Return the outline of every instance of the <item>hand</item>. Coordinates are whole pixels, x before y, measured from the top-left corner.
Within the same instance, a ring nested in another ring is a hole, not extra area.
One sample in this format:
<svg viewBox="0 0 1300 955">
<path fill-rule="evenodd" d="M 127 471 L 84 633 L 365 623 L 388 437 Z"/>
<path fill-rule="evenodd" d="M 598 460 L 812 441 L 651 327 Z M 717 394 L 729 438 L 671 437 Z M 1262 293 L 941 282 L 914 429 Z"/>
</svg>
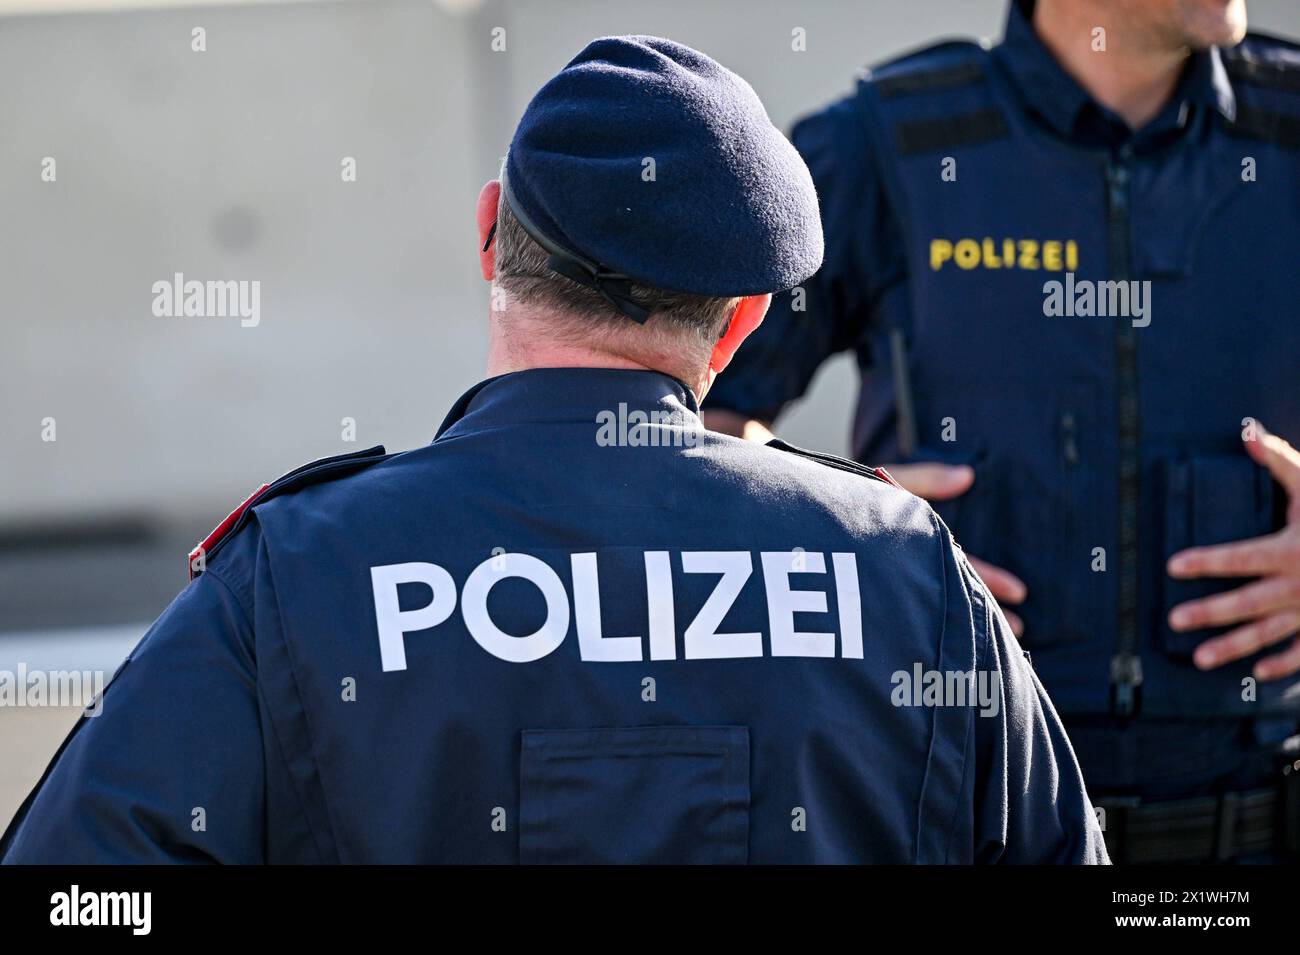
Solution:
<svg viewBox="0 0 1300 955">
<path fill-rule="evenodd" d="M 771 441 L 775 436 L 767 423 L 727 409 L 707 407 L 701 413 L 702 420 L 706 429 L 762 444 Z"/>
<path fill-rule="evenodd" d="M 1169 624 L 1176 632 L 1236 623 L 1243 625 L 1198 645 L 1193 660 L 1200 669 L 1210 669 L 1253 654 L 1267 646 L 1281 643 L 1300 630 L 1300 453 L 1279 437 L 1270 434 L 1257 424 L 1257 439 L 1244 441 L 1249 457 L 1269 470 L 1290 497 L 1285 528 L 1273 534 L 1228 544 L 1187 549 L 1170 557 L 1167 571 L 1175 578 L 1225 577 L 1260 577 L 1257 581 L 1220 594 L 1180 604 L 1169 613 Z M 1252 670 L 1258 680 L 1277 680 L 1300 671 L 1300 639 L 1280 652 L 1259 660 Z"/>
<path fill-rule="evenodd" d="M 955 466 L 939 463 L 919 463 L 886 466 L 886 470 L 908 491 L 930 501 L 940 501 L 958 497 L 970 488 L 975 478 L 974 469 L 965 465 Z M 1010 572 L 968 555 L 970 562 L 996 600 L 1001 604 L 1022 604 L 1027 594 L 1026 585 Z M 1015 635 L 1020 638 L 1024 629 L 1021 618 L 1003 607 L 1003 612 Z"/>
</svg>

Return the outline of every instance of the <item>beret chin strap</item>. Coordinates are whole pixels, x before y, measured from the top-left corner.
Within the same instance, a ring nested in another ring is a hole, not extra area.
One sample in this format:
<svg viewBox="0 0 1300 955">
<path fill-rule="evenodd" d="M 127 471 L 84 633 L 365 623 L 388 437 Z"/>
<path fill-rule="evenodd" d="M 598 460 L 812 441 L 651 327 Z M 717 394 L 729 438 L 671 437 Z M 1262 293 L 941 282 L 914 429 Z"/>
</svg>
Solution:
<svg viewBox="0 0 1300 955">
<path fill-rule="evenodd" d="M 631 296 L 631 281 L 627 276 L 610 271 L 599 265 L 592 268 L 586 263 L 565 255 L 553 253 L 548 257 L 547 265 L 553 271 L 577 283 L 595 290 L 614 308 L 639 324 L 643 324 L 649 316 L 649 311 L 637 303 Z"/>
<path fill-rule="evenodd" d="M 538 229 L 515 198 L 503 168 L 501 175 L 503 192 L 512 211 L 523 230 L 548 253 L 547 266 L 553 271 L 576 283 L 595 290 L 615 309 L 639 324 L 644 324 L 651 312 L 633 300 L 631 292 L 632 278 L 567 249 Z"/>
</svg>

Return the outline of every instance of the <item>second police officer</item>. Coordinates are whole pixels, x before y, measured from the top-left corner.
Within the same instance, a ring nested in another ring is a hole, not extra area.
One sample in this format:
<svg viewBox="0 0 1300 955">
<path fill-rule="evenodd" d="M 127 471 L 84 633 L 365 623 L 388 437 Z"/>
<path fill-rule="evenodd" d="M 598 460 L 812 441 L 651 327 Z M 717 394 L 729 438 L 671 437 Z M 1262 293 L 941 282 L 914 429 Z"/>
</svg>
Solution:
<svg viewBox="0 0 1300 955">
<path fill-rule="evenodd" d="M 1116 861 L 1167 862 L 1282 857 L 1296 852 L 1300 808 L 1291 738 L 1300 705 L 1300 455 L 1281 439 L 1300 440 L 1300 201 L 1300 49 L 1277 39 L 1246 34 L 1242 0 L 1015 0 L 1000 45 L 943 42 L 864 73 L 852 94 L 796 125 L 793 135 L 818 187 L 827 242 L 825 265 L 807 287 L 782 296 L 711 396 L 705 420 L 719 429 L 759 436 L 832 352 L 853 349 L 863 376 L 852 446 L 858 460 L 888 463 L 902 484 L 932 499 L 1010 617 L 1066 721 Z"/>
</svg>

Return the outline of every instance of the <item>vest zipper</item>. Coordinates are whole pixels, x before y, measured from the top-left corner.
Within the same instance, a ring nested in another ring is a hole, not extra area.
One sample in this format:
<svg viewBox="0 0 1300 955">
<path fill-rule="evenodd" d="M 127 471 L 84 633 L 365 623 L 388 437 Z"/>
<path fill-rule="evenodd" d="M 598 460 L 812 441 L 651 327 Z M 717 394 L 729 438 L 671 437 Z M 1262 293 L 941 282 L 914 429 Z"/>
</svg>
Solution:
<svg viewBox="0 0 1300 955">
<path fill-rule="evenodd" d="M 1140 422 L 1136 341 L 1133 323 L 1115 315 L 1118 422 L 1118 592 L 1116 644 L 1110 667 L 1111 709 L 1118 716 L 1126 718 L 1138 714 L 1143 676 L 1139 645 L 1138 591 L 1139 555 L 1138 522 L 1140 482 Z M 1127 283 L 1131 278 L 1129 148 L 1125 146 L 1107 163 L 1108 248 L 1111 279 Z"/>
</svg>

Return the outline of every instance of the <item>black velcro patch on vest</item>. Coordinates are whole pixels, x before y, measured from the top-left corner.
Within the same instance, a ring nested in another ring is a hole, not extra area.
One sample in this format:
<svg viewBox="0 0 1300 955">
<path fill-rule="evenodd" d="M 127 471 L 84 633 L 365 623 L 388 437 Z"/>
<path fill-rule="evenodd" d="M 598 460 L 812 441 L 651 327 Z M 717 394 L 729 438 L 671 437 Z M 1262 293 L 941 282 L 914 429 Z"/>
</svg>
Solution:
<svg viewBox="0 0 1300 955">
<path fill-rule="evenodd" d="M 984 72 L 983 65 L 975 60 L 946 68 L 905 74 L 878 79 L 873 82 L 875 89 L 882 98 L 891 98 L 904 95 L 944 91 L 971 84 L 983 78 Z"/>
<path fill-rule="evenodd" d="M 901 155 L 910 155 L 961 146 L 973 145 L 1005 137 L 1009 134 L 1009 129 L 1001 110 L 990 108 L 943 119 L 909 121 L 896 124 L 894 131 L 896 145 Z"/>
<path fill-rule="evenodd" d="M 1227 124 L 1227 130 L 1230 134 L 1257 139 L 1277 144 L 1290 149 L 1300 149 L 1300 116 L 1239 105 L 1234 119 Z"/>
</svg>

